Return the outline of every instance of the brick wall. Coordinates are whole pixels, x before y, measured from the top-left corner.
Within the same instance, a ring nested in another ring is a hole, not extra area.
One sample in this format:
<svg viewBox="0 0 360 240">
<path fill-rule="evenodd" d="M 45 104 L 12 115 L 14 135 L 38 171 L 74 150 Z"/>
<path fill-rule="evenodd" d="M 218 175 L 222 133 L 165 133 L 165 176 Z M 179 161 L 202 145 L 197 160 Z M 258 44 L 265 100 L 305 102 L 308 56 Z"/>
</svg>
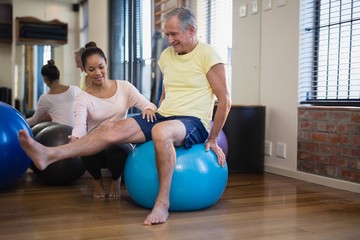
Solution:
<svg viewBox="0 0 360 240">
<path fill-rule="evenodd" d="M 342 180 L 360 183 L 360 108 L 351 107 L 347 108 L 343 107 L 302 107 L 298 107 L 298 154 L 297 169 L 300 171 Z"/>
</svg>

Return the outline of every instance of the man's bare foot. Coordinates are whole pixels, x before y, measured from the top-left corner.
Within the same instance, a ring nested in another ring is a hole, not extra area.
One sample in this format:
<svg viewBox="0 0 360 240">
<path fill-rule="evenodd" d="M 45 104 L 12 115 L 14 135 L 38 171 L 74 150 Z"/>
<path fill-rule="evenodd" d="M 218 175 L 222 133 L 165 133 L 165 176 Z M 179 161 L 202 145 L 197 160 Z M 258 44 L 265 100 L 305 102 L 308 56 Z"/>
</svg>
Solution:
<svg viewBox="0 0 360 240">
<path fill-rule="evenodd" d="M 106 196 L 104 188 L 102 179 L 97 179 L 99 180 L 94 180 L 94 188 L 93 197 L 96 198 L 105 198 Z"/>
<path fill-rule="evenodd" d="M 169 214 L 168 209 L 168 205 L 167 205 L 160 201 L 156 201 L 154 208 L 153 207 L 152 211 L 147 217 L 143 223 L 145 225 L 152 225 L 157 224 L 164 223 L 167 221 Z"/>
<path fill-rule="evenodd" d="M 40 170 L 43 170 L 49 165 L 48 160 L 47 154 L 46 147 L 35 141 L 29 134 L 27 130 L 20 130 L 18 135 L 18 139 L 20 143 L 21 146 L 25 152 L 30 158 L 33 162 L 36 167 Z"/>
<path fill-rule="evenodd" d="M 109 198 L 119 198 L 120 196 L 120 189 L 121 177 L 117 180 L 112 180 L 109 191 Z"/>
</svg>

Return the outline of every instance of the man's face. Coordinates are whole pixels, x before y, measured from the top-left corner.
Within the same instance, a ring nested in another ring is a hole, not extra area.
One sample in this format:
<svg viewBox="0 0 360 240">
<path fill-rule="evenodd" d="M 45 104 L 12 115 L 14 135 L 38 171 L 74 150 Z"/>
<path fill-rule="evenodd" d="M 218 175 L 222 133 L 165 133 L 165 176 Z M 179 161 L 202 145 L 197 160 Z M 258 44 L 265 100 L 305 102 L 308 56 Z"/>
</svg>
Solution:
<svg viewBox="0 0 360 240">
<path fill-rule="evenodd" d="M 165 33 L 168 38 L 169 45 L 171 45 L 177 53 L 181 54 L 185 54 L 190 52 L 194 47 L 193 36 L 193 29 L 191 26 L 188 30 L 183 30 L 177 17 L 170 17 L 165 23 Z"/>
</svg>

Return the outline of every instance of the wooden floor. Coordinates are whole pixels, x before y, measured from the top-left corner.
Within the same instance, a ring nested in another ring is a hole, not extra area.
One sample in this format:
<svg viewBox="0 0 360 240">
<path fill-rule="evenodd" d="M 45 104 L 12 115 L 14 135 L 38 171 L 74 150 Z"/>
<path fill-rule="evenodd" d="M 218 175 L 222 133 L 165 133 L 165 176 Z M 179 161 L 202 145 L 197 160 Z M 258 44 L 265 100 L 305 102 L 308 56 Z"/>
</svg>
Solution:
<svg viewBox="0 0 360 240">
<path fill-rule="evenodd" d="M 202 240 L 221 239 L 270 239 L 283 240 L 299 239 L 306 240 L 313 239 L 356 240 L 360 239 L 360 194 L 348 192 L 270 174 L 230 174 L 228 185 L 220 201 L 209 209 L 191 212 L 172 212 L 167 223 L 150 227 L 141 225 L 149 210 L 138 206 L 133 202 L 123 186 L 120 200 L 97 200 L 92 199 L 91 179 L 80 179 L 70 186 L 56 187 L 44 185 L 31 173 L 27 173 L 23 179 L 14 189 L 0 192 L 0 239 L 157 239 L 198 239 Z"/>
</svg>

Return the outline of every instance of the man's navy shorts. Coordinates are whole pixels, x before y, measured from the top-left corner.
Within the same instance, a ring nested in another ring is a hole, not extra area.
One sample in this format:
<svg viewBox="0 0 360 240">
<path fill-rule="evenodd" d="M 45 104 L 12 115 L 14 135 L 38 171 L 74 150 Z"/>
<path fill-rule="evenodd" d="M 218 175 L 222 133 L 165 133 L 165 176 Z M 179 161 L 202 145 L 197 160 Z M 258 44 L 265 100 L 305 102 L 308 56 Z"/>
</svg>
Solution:
<svg viewBox="0 0 360 240">
<path fill-rule="evenodd" d="M 177 120 L 181 121 L 184 125 L 186 129 L 186 133 L 185 142 L 184 146 L 186 149 L 191 148 L 192 145 L 205 142 L 209 134 L 203 125 L 200 119 L 196 117 L 188 116 L 175 116 L 165 117 L 157 113 L 156 114 L 157 121 L 156 119 L 154 122 L 149 122 L 145 119 L 143 119 L 141 114 L 133 116 L 132 118 L 135 119 L 145 136 L 147 142 L 152 139 L 151 132 L 152 128 L 158 123 L 165 121 L 172 120 Z"/>
</svg>

